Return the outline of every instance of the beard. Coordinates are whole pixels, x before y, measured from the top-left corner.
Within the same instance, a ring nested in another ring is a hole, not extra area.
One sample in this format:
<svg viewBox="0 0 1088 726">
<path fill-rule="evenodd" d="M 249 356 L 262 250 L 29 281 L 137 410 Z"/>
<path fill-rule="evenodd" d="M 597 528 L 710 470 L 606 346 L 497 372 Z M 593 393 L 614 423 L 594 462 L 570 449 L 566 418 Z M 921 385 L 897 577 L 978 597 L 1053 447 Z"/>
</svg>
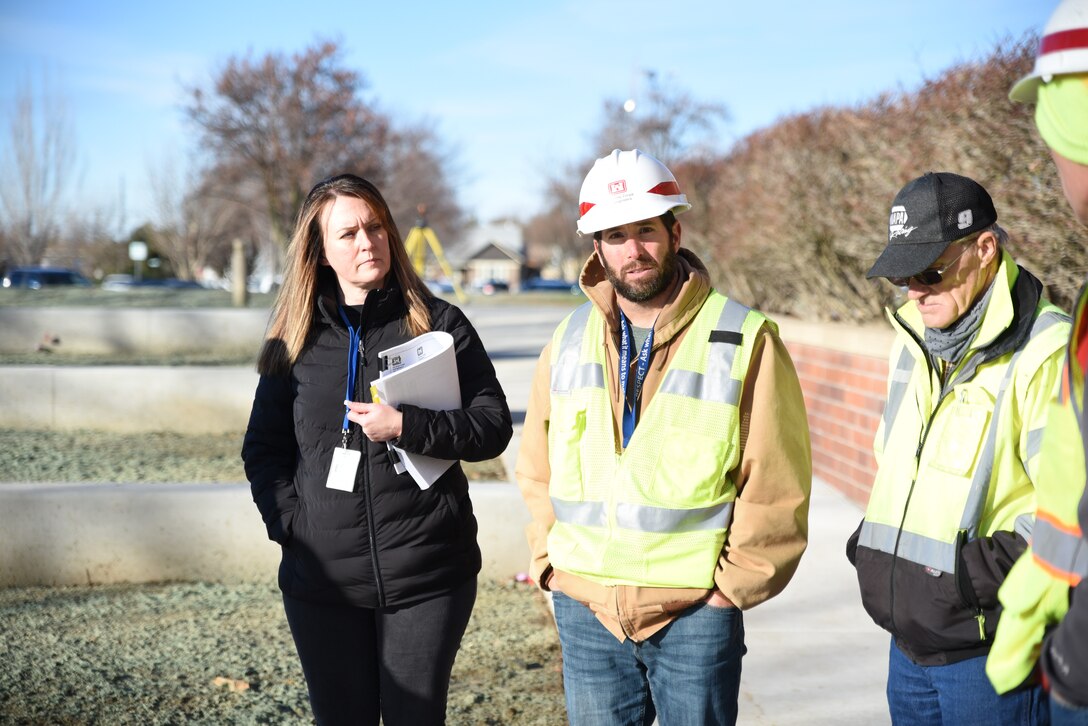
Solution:
<svg viewBox="0 0 1088 726">
<path fill-rule="evenodd" d="M 667 250 L 665 256 L 659 264 L 655 263 L 657 273 L 639 282 L 629 283 L 623 280 L 620 275 L 628 269 L 644 266 L 647 260 L 640 260 L 629 264 L 625 270 L 617 271 L 610 267 L 602 255 L 597 255 L 604 269 L 605 277 L 619 296 L 631 302 L 642 303 L 653 299 L 665 291 L 672 283 L 675 278 L 677 267 L 676 254 L 670 246 Z M 653 263 L 652 259 L 648 261 Z"/>
</svg>

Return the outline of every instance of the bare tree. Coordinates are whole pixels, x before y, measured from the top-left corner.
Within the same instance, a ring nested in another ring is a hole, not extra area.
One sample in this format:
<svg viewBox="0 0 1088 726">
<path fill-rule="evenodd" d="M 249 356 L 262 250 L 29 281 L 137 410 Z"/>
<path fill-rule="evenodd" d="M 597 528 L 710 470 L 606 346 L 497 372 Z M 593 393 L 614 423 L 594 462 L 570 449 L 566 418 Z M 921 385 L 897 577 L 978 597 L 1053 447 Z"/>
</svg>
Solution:
<svg viewBox="0 0 1088 726">
<path fill-rule="evenodd" d="M 466 225 L 465 215 L 458 201 L 451 175 L 456 172 L 455 151 L 445 147 L 432 126 L 425 122 L 392 131 L 382 155 L 386 171 L 382 192 L 390 207 L 402 236 L 407 236 L 409 229 L 419 221 L 418 204 L 426 206 L 426 222 L 442 240 L 452 241 L 459 238 Z"/>
<path fill-rule="evenodd" d="M 716 149 L 720 125 L 729 120 L 728 110 L 723 104 L 699 101 L 676 83 L 658 84 L 656 71 L 644 71 L 648 84 L 642 99 L 605 99 L 602 108 L 602 125 L 594 136 L 595 156 L 600 156 L 615 148 L 627 149 L 638 148 L 670 165 Z"/>
<path fill-rule="evenodd" d="M 36 94 L 30 78 L 26 79 L 17 91 L 15 103 L 9 118 L 9 148 L 5 150 L 3 163 L 0 167 L 0 206 L 3 210 L 3 217 L 0 221 L 5 242 L 5 255 L 18 263 L 31 264 L 40 262 L 49 246 L 57 237 L 67 193 L 74 184 L 73 168 L 76 160 L 76 149 L 72 124 L 65 98 L 51 88 L 47 78 L 43 77 L 40 93 Z"/>
<path fill-rule="evenodd" d="M 221 261 L 229 255 L 230 241 L 228 228 L 237 211 L 234 205 L 206 193 L 196 172 L 189 171 L 182 176 L 175 171 L 172 162 L 163 162 L 161 171 L 150 175 L 152 190 L 159 222 L 154 229 L 153 240 L 155 249 L 169 260 L 174 273 L 182 279 L 197 279 L 205 267 L 214 260 Z"/>
<path fill-rule="evenodd" d="M 582 177 L 588 168 L 572 164 L 567 166 L 561 176 L 551 176 L 546 183 L 545 197 L 547 205 L 546 210 L 531 218 L 524 227 L 527 260 L 531 266 L 539 268 L 552 264 L 564 271 L 579 267 L 591 249 L 589 241 L 579 236 L 576 231 L 578 215 L 578 197 Z"/>
<path fill-rule="evenodd" d="M 212 89 L 192 88 L 187 114 L 201 130 L 202 143 L 214 160 L 210 174 L 216 177 L 220 190 L 230 190 L 242 204 L 258 202 L 267 215 L 274 244 L 284 247 L 296 212 L 311 184 L 329 173 L 348 168 L 381 182 L 380 151 L 389 138 L 389 121 L 366 104 L 359 95 L 366 85 L 361 75 L 340 65 L 338 44 L 323 42 L 290 57 L 273 52 L 260 59 L 231 58 L 216 76 Z M 246 193 L 259 193 L 259 200 L 246 200 Z"/>
<path fill-rule="evenodd" d="M 591 155 L 562 169 L 558 175 L 549 174 L 545 186 L 546 208 L 526 225 L 526 235 L 530 258 L 535 261 L 550 260 L 568 268 L 574 260 L 584 260 L 591 248 L 587 240 L 577 237 L 578 197 L 582 180 L 596 159 L 616 148 L 625 149 L 639 148 L 666 163 L 677 176 L 682 188 L 692 201 L 706 197 L 714 182 L 713 174 L 708 173 L 708 161 L 718 156 L 715 150 L 719 126 L 728 120 L 728 111 L 723 104 L 700 101 L 674 83 L 658 85 L 656 73 L 646 72 L 648 86 L 640 101 L 607 99 L 603 102 L 601 127 L 592 135 Z M 685 244 L 698 250 L 707 240 L 705 213 L 694 212 L 684 220 Z"/>
</svg>

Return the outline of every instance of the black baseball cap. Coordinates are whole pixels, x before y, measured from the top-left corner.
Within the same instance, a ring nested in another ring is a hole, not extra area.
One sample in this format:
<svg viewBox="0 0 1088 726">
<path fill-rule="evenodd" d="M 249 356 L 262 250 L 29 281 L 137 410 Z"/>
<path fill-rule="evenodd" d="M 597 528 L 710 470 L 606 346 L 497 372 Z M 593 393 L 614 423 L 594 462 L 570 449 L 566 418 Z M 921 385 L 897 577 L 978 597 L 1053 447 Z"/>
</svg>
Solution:
<svg viewBox="0 0 1088 726">
<path fill-rule="evenodd" d="M 868 272 L 866 277 L 910 277 L 928 269 L 952 242 L 984 229 L 997 222 L 997 214 L 991 197 L 981 185 L 968 177 L 946 172 L 929 172 L 902 187 L 893 202 L 889 218 L 888 244 Z"/>
</svg>

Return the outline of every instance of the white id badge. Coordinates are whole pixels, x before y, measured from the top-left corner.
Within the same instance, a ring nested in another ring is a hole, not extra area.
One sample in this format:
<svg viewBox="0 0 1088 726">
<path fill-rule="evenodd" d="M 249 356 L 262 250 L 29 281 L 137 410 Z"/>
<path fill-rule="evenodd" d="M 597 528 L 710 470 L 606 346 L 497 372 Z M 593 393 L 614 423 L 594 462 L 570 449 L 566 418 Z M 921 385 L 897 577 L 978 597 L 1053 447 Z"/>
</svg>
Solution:
<svg viewBox="0 0 1088 726">
<path fill-rule="evenodd" d="M 337 447 L 334 452 L 326 484 L 327 488 L 350 492 L 354 491 L 355 477 L 362 452 L 342 447 Z"/>
</svg>

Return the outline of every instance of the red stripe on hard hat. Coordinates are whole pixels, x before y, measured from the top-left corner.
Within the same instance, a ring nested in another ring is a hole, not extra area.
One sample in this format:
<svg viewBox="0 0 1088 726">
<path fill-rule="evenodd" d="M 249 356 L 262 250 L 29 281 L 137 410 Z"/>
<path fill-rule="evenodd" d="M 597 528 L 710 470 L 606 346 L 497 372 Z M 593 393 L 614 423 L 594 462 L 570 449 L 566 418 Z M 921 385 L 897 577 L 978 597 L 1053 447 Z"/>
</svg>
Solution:
<svg viewBox="0 0 1088 726">
<path fill-rule="evenodd" d="M 648 190 L 648 193 L 664 195 L 680 195 L 680 190 L 677 182 L 665 181 Z"/>
<path fill-rule="evenodd" d="M 579 206 L 579 217 L 583 216 L 594 206 L 594 203 L 586 202 L 582 202 Z"/>
<path fill-rule="evenodd" d="M 1067 50 L 1088 49 L 1088 28 L 1078 28 L 1054 33 L 1044 36 L 1040 42 L 1038 55 L 1042 55 Z"/>
</svg>

